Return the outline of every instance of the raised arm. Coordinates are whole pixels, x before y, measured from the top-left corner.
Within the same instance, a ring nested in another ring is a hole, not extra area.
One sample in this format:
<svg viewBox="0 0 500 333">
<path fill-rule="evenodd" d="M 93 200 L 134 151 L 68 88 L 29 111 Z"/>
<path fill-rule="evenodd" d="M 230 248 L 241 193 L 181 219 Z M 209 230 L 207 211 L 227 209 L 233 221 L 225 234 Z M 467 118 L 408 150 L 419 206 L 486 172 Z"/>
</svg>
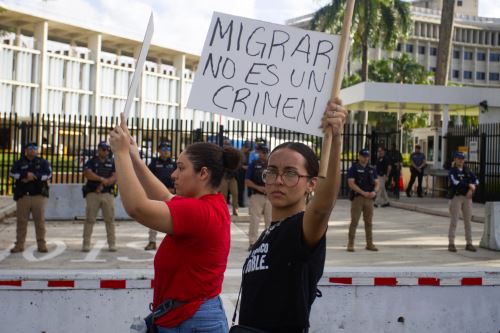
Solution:
<svg viewBox="0 0 500 333">
<path fill-rule="evenodd" d="M 129 136 L 130 142 L 130 155 L 134 171 L 149 199 L 156 200 L 170 200 L 174 196 L 168 189 L 151 171 L 146 165 L 143 160 L 141 160 L 137 145 L 134 139 L 130 136 L 123 113 L 121 115 L 121 122 L 120 126 L 125 134 Z"/>
<path fill-rule="evenodd" d="M 168 207 L 162 200 L 153 200 L 149 199 L 135 172 L 130 154 L 130 136 L 118 125 L 110 134 L 109 141 L 115 156 L 116 178 L 122 202 L 127 214 L 142 224 L 152 229 L 171 234 L 173 230 L 172 225 L 172 217 Z"/>
<path fill-rule="evenodd" d="M 324 131 L 332 131 L 332 143 L 326 178 L 319 178 L 315 189 L 315 193 L 313 198 L 306 208 L 303 225 L 304 239 L 306 245 L 312 248 L 316 245 L 323 236 L 327 230 L 329 217 L 334 206 L 339 192 L 341 176 L 340 164 L 340 160 L 342 145 L 342 139 L 343 127 L 346 119 L 347 113 L 346 109 L 342 107 L 340 99 L 336 99 L 329 102 L 325 111 L 321 126 Z"/>
</svg>

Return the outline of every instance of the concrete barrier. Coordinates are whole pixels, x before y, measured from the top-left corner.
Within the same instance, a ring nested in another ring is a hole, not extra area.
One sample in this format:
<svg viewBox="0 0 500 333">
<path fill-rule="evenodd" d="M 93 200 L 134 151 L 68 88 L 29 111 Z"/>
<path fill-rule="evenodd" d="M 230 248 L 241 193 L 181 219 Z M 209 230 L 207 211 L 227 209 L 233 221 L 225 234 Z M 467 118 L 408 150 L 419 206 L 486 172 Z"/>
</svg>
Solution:
<svg viewBox="0 0 500 333">
<path fill-rule="evenodd" d="M 485 205 L 485 222 L 483 235 L 480 244 L 481 247 L 494 250 L 500 250 L 500 202 L 487 202 Z"/>
<path fill-rule="evenodd" d="M 86 202 L 82 194 L 82 188 L 83 184 L 51 184 L 50 186 L 49 199 L 45 211 L 45 216 L 46 220 L 66 220 L 80 218 L 85 218 L 85 212 Z M 124 210 L 119 194 L 115 200 L 115 219 L 130 219 Z M 98 216 L 102 216 L 100 212 Z"/>
<path fill-rule="evenodd" d="M 345 332 L 353 333 L 360 332 L 436 332 L 498 332 L 500 328 L 500 270 L 428 269 L 390 268 L 385 269 L 357 268 L 325 272 L 319 287 L 324 296 L 317 299 L 312 308 L 310 333 Z M 71 271 L 66 272 L 38 271 L 0 272 L 0 320 L 2 330 L 21 333 L 42 332 L 127 332 L 134 316 L 146 314 L 148 304 L 152 298 L 151 280 L 152 270 L 114 270 L 110 271 Z M 227 314 L 231 314 L 236 294 L 231 295 L 231 305 L 225 304 Z"/>
</svg>

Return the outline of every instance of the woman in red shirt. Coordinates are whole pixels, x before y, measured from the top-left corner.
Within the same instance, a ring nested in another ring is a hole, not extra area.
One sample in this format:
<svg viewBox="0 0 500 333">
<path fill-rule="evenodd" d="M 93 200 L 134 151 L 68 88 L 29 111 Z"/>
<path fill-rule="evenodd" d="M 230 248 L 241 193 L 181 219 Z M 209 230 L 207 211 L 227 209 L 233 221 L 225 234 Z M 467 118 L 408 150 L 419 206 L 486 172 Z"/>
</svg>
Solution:
<svg viewBox="0 0 500 333">
<path fill-rule="evenodd" d="M 171 299 L 174 308 L 154 320 L 160 332 L 191 332 L 195 330 L 206 332 L 227 332 L 228 328 L 225 313 L 218 295 L 220 294 L 230 246 L 230 215 L 223 196 L 217 191 L 225 171 L 238 168 L 240 156 L 238 151 L 231 147 L 222 148 L 212 143 L 196 143 L 187 147 L 177 160 L 177 169 L 172 173 L 177 195 L 175 196 L 152 174 L 140 158 L 137 147 L 131 138 L 122 115 L 122 124 L 114 129 L 110 135 L 110 142 L 115 158 L 117 181 L 123 205 L 127 213 L 138 222 L 150 228 L 167 234 L 156 253 L 154 261 L 154 286 L 153 309 Z"/>
</svg>

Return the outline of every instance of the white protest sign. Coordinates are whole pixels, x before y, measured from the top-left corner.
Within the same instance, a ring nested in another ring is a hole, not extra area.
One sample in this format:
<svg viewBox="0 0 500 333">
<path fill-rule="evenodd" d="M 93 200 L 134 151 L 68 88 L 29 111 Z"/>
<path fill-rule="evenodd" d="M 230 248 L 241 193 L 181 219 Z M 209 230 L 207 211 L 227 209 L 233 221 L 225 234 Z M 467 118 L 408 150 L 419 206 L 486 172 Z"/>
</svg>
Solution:
<svg viewBox="0 0 500 333">
<path fill-rule="evenodd" d="M 129 112 L 135 97 L 139 81 L 141 77 L 149 48 L 154 30 L 153 13 L 151 12 L 147 28 L 141 49 L 137 61 L 135 70 L 130 84 L 127 98 L 125 106 L 123 112 L 126 118 L 128 118 Z"/>
<path fill-rule="evenodd" d="M 235 118 L 258 122 L 277 127 L 314 135 L 323 136 L 319 126 L 327 103 L 330 97 L 340 37 L 293 27 L 274 24 L 215 12 L 211 22 L 187 105 L 190 108 L 224 115 Z"/>
</svg>

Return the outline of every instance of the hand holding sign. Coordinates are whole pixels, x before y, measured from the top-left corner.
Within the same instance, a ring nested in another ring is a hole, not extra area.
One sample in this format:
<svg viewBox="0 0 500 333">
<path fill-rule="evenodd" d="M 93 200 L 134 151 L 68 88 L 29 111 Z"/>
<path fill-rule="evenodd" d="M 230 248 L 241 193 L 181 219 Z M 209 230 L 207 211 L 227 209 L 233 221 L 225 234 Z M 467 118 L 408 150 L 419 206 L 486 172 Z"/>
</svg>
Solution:
<svg viewBox="0 0 500 333">
<path fill-rule="evenodd" d="M 343 134 L 344 125 L 347 117 L 347 110 L 342 106 L 342 102 L 338 97 L 328 102 L 328 104 L 322 119 L 321 128 L 326 135 L 327 131 L 332 137 Z"/>
</svg>

